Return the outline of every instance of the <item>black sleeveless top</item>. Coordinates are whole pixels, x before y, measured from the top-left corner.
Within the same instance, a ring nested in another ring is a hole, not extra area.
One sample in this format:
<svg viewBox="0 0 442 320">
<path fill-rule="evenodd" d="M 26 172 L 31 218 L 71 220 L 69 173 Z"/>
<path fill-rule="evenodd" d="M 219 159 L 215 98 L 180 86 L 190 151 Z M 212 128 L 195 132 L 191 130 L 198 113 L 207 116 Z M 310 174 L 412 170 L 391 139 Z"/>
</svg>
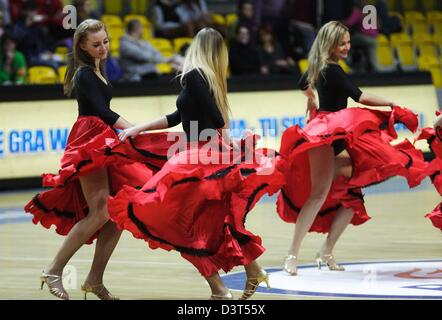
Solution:
<svg viewBox="0 0 442 320">
<path fill-rule="evenodd" d="M 110 109 L 110 103 L 112 96 L 111 88 L 110 84 L 106 85 L 94 72 L 90 67 L 81 67 L 77 72 L 75 79 L 75 84 L 74 88 L 75 94 L 78 104 L 78 108 L 79 116 L 97 116 L 107 124 L 112 127 L 120 116 Z"/>
<path fill-rule="evenodd" d="M 316 84 L 316 88 L 318 92 L 319 100 L 319 111 L 338 111 L 347 107 L 347 100 L 350 96 L 355 102 L 359 101 L 362 91 L 357 86 L 352 83 L 347 75 L 339 65 L 331 63 L 319 74 Z M 303 74 L 298 83 L 298 87 L 302 90 L 306 90 L 308 86 L 307 77 L 307 73 Z"/>
<path fill-rule="evenodd" d="M 207 82 L 196 69 L 194 69 L 184 76 L 184 86 L 177 99 L 176 105 L 178 110 L 173 113 L 166 116 L 168 122 L 168 126 L 172 127 L 182 123 L 183 129 L 187 136 L 188 141 L 195 141 L 197 137 L 190 137 L 190 121 L 198 121 L 198 136 L 203 129 L 216 129 L 223 128 L 225 124 L 222 115 L 217 106 L 216 102 Z"/>
</svg>

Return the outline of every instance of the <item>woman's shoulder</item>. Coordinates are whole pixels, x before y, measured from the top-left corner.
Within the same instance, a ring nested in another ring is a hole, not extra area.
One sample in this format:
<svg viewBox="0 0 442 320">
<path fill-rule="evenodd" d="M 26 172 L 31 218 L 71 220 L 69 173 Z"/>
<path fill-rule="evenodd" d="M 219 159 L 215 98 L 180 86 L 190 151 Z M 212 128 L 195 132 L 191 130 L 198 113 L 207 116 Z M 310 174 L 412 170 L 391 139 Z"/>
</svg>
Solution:
<svg viewBox="0 0 442 320">
<path fill-rule="evenodd" d="M 90 67 L 82 66 L 80 67 L 79 67 L 76 73 L 76 79 L 81 80 L 91 79 L 94 76 L 94 72 Z"/>
</svg>

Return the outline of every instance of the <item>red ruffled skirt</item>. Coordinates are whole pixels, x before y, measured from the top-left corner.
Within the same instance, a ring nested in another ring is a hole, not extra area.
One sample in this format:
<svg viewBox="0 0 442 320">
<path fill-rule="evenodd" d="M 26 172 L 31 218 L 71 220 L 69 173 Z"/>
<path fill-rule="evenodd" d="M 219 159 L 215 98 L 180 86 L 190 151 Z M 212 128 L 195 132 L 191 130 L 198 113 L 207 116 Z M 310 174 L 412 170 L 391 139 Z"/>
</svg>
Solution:
<svg viewBox="0 0 442 320">
<path fill-rule="evenodd" d="M 422 152 L 418 150 L 407 140 L 393 146 L 389 143 L 398 137 L 393 124 L 400 122 L 413 132 L 417 129 L 418 123 L 417 116 L 407 109 L 396 107 L 390 112 L 360 108 L 350 108 L 331 113 L 327 112 L 319 112 L 303 130 L 298 126 L 291 127 L 285 131 L 282 137 L 280 154 L 285 159 L 279 163 L 278 168 L 286 178 L 286 184 L 282 189 L 277 201 L 277 210 L 280 217 L 286 222 L 295 223 L 302 207 L 309 197 L 311 188 L 308 150 L 323 145 L 330 145 L 337 140 L 344 140 L 346 148 L 352 160 L 353 168 L 352 178 L 339 177 L 333 182 L 327 198 L 314 221 L 310 232 L 328 233 L 337 211 L 342 207 L 351 208 L 355 214 L 350 222 L 354 225 L 359 225 L 370 219 L 365 209 L 363 196 L 361 188 L 376 184 L 394 176 L 402 176 L 406 178 L 410 187 L 418 185 L 423 178 L 422 172 L 426 166 Z"/>
<path fill-rule="evenodd" d="M 152 249 L 161 248 L 167 250 L 175 250 L 194 265 L 203 276 L 209 276 L 221 269 L 227 272 L 237 265 L 245 265 L 257 259 L 264 251 L 261 238 L 246 229 L 245 224 L 247 215 L 264 194 L 273 194 L 279 190 L 283 183 L 283 176 L 274 169 L 277 156 L 269 154 L 270 150 L 264 149 L 254 150 L 253 161 L 246 161 L 244 151 L 237 154 L 230 149 L 206 151 L 201 144 L 196 146 L 189 145 L 186 149 L 170 158 L 160 171 L 139 190 L 126 185 L 115 197 L 109 199 L 109 209 L 112 220 L 121 228 L 131 232 L 135 238 L 144 239 Z M 200 161 L 208 153 L 211 159 L 230 159 L 230 161 L 217 164 Z"/>
<path fill-rule="evenodd" d="M 106 168 L 108 173 L 110 194 L 115 194 L 125 185 L 140 187 L 158 171 L 167 159 L 168 142 L 165 134 L 152 134 L 143 138 L 146 143 L 150 143 L 153 157 L 137 156 L 143 158 L 146 163 L 136 163 L 129 158 L 135 158 L 138 153 L 136 145 L 138 140 L 131 140 L 126 143 L 121 143 L 114 130 L 99 118 L 94 116 L 82 116 L 77 119 L 70 132 L 64 154 L 61 160 L 61 168 L 58 174 L 43 174 L 43 186 L 51 189 L 38 194 L 25 206 L 24 211 L 33 214 L 33 224 L 39 223 L 47 229 L 55 225 L 57 234 L 67 235 L 74 225 L 88 215 L 88 206 L 82 192 L 79 178 Z M 98 235 L 98 231 L 86 242 L 90 244 Z"/>
<path fill-rule="evenodd" d="M 422 176 L 428 176 L 431 180 L 437 191 L 442 197 L 442 173 L 441 175 L 442 167 L 442 133 L 437 134 L 439 133 L 432 128 L 424 128 L 419 135 L 416 140 L 427 140 L 431 150 L 435 157 L 430 163 Z M 434 209 L 431 213 L 430 213 L 425 216 L 430 219 L 433 225 L 441 230 L 442 230 L 442 201 Z M 440 127 L 437 129 L 442 130 Z"/>
</svg>

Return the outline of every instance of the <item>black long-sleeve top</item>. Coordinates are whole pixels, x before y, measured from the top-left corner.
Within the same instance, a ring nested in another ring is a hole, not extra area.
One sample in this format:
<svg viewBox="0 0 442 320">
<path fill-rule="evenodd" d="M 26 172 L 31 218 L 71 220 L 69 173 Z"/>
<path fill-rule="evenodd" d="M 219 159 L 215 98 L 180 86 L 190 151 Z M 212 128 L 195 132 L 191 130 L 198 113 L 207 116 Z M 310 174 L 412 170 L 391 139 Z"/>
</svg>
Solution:
<svg viewBox="0 0 442 320">
<path fill-rule="evenodd" d="M 77 72 L 75 80 L 75 94 L 78 104 L 79 116 L 97 116 L 110 126 L 113 126 L 120 116 L 110 109 L 110 103 L 112 96 L 111 88 L 110 84 L 105 84 L 94 72 L 90 67 L 82 67 Z"/>
<path fill-rule="evenodd" d="M 316 83 L 319 99 L 319 111 L 338 111 L 347 107 L 347 100 L 350 96 L 355 102 L 359 101 L 362 92 L 356 85 L 352 83 L 348 76 L 338 64 L 330 63 L 319 75 Z M 307 77 L 306 72 L 300 79 L 297 86 L 302 90 L 306 90 L 308 86 Z"/>
<path fill-rule="evenodd" d="M 220 111 L 218 108 L 214 97 L 210 90 L 209 85 L 197 69 L 194 69 L 184 76 L 184 86 L 179 95 L 176 102 L 177 110 L 173 113 L 166 116 L 168 122 L 168 126 L 172 127 L 182 123 L 183 129 L 186 134 L 188 141 L 198 140 L 198 137 L 191 137 L 190 134 L 190 121 L 198 121 L 198 136 L 205 129 L 216 129 L 223 128 L 225 124 L 224 120 Z"/>
</svg>

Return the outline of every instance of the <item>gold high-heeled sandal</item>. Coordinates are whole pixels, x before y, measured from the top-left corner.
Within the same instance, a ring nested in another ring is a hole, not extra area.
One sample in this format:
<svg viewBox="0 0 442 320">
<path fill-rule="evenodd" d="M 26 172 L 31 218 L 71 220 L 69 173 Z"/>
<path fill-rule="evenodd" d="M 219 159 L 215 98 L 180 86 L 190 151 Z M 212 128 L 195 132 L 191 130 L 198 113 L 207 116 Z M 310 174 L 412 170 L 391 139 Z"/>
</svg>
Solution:
<svg viewBox="0 0 442 320">
<path fill-rule="evenodd" d="M 81 289 L 84 294 L 84 300 L 88 299 L 87 298 L 87 293 L 92 293 L 96 295 L 100 300 L 121 300 L 116 296 L 110 293 L 107 289 L 103 284 L 93 285 L 88 284 L 90 283 L 85 282 L 81 287 Z"/>
<path fill-rule="evenodd" d="M 345 271 L 345 268 L 337 263 L 334 259 L 334 258 L 332 254 L 326 254 L 322 255 L 319 253 L 317 253 L 316 258 L 316 262 L 319 270 L 320 268 L 321 270 L 321 266 L 324 265 L 328 266 L 329 270 L 334 271 Z"/>
<path fill-rule="evenodd" d="M 248 299 L 255 293 L 261 282 L 265 282 L 267 286 L 267 288 L 270 288 L 269 281 L 269 277 L 266 271 L 262 269 L 261 269 L 256 277 L 252 278 L 247 278 L 246 284 L 246 288 L 244 289 L 243 294 L 239 299 L 240 300 L 246 300 Z M 252 287 L 249 289 L 247 289 L 247 285 L 249 285 Z"/>
<path fill-rule="evenodd" d="M 285 271 L 291 275 L 293 276 L 297 275 L 297 257 L 293 255 L 289 254 L 285 259 L 284 264 L 284 271 Z"/>
<path fill-rule="evenodd" d="M 230 289 L 225 295 L 218 295 L 212 294 L 210 298 L 208 299 L 211 300 L 233 300 L 233 296 L 231 292 L 230 293 Z"/>
<path fill-rule="evenodd" d="M 41 290 L 43 290 L 43 287 L 45 283 L 49 289 L 50 293 L 58 298 L 65 300 L 69 300 L 69 296 L 68 294 L 63 287 L 62 281 L 62 277 L 58 275 L 55 275 L 47 274 L 43 271 L 40 277 L 41 285 Z M 62 287 L 58 287 L 53 284 L 60 282 L 61 286 Z M 49 280 L 52 279 L 54 280 Z"/>
</svg>

